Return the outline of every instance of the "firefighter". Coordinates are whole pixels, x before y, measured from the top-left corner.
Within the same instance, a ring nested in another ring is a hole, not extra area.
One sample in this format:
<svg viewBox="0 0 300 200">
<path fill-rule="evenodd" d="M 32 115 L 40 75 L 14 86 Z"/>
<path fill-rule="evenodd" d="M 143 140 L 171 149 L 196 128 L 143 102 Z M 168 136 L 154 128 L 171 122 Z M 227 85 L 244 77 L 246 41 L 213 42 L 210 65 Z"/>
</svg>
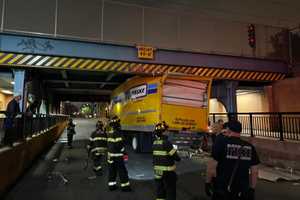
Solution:
<svg viewBox="0 0 300 200">
<path fill-rule="evenodd" d="M 71 148 L 72 148 L 73 137 L 75 133 L 76 134 L 75 130 L 75 126 L 77 126 L 73 123 L 73 119 L 71 118 L 69 118 L 69 120 L 67 128 L 67 133 L 68 147 Z"/>
<path fill-rule="evenodd" d="M 103 122 L 99 120 L 96 125 L 96 130 L 92 132 L 91 136 L 90 137 L 90 141 L 87 147 L 89 155 L 90 155 L 91 153 L 94 164 L 94 165 L 93 169 L 96 175 L 96 176 L 100 176 L 103 174 L 102 171 L 102 165 L 103 157 L 104 157 L 107 150 L 107 138 L 106 134 L 104 130 L 104 126 Z"/>
<path fill-rule="evenodd" d="M 172 200 L 176 200 L 176 187 L 177 175 L 175 171 L 176 168 L 175 161 L 180 161 L 180 157 L 178 155 L 176 150 L 168 139 L 167 135 L 165 134 L 168 128 L 167 124 L 163 122 L 164 123 L 158 123 L 155 127 L 154 133 L 155 137 L 155 140 L 153 144 L 153 161 L 155 178 L 156 186 L 156 199 Z"/>
<path fill-rule="evenodd" d="M 130 192 L 131 190 L 127 169 L 126 169 L 123 156 L 124 157 L 126 155 L 125 151 L 124 142 L 123 138 L 121 134 L 121 130 L 120 120 L 119 118 L 115 116 L 109 121 L 109 125 L 107 135 L 108 139 L 107 140 L 107 144 L 108 149 L 107 156 L 109 172 L 109 177 L 108 184 L 109 190 L 113 191 L 117 189 L 117 181 L 116 183 L 117 174 L 119 175 L 121 187 L 121 190 L 125 192 Z"/>
</svg>

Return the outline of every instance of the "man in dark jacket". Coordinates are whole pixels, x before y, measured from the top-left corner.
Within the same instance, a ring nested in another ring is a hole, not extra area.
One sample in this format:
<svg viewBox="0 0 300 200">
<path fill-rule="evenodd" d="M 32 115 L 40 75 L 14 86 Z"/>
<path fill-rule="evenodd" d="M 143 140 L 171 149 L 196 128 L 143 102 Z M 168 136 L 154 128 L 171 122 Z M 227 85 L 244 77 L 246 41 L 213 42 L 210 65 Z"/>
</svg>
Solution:
<svg viewBox="0 0 300 200">
<path fill-rule="evenodd" d="M 19 112 L 20 114 L 20 107 L 19 103 L 21 99 L 21 95 L 19 94 L 15 94 L 13 99 L 9 102 L 7 106 L 6 113 L 7 117 L 9 117 L 14 118 Z"/>
<path fill-rule="evenodd" d="M 103 157 L 104 157 L 107 150 L 107 137 L 103 126 L 104 126 L 102 121 L 98 121 L 96 125 L 96 130 L 92 132 L 91 136 L 90 137 L 90 141 L 87 148 L 88 148 L 89 154 L 91 154 L 94 162 L 94 166 L 93 169 L 95 173 L 97 176 L 101 176 L 102 174 L 102 165 Z"/>
<path fill-rule="evenodd" d="M 128 173 L 124 161 L 125 150 L 124 141 L 122 136 L 121 131 L 120 119 L 118 117 L 114 117 L 109 121 L 109 125 L 107 133 L 107 146 L 108 144 L 107 154 L 109 173 L 109 177 L 108 184 L 109 190 L 116 190 L 117 188 L 117 181 L 116 183 L 117 174 L 119 175 L 121 186 L 121 190 L 125 192 L 127 192 L 131 191 L 130 182 L 129 183 Z"/>
<path fill-rule="evenodd" d="M 14 130 L 14 128 L 16 125 L 15 117 L 16 117 L 19 112 L 20 114 L 20 107 L 19 103 L 21 99 L 21 95 L 19 94 L 15 94 L 13 99 L 8 103 L 6 111 L 6 117 L 4 123 L 5 134 L 4 137 L 3 141 L 4 145 L 8 145 L 13 146 L 13 142 L 18 138 L 16 138 L 17 136 Z"/>
<path fill-rule="evenodd" d="M 254 146 L 246 141 L 241 140 L 240 135 L 242 130 L 242 126 L 240 122 L 236 120 L 230 120 L 227 124 L 226 136 L 217 139 L 212 152 L 212 160 L 208 161 L 207 172 L 207 178 L 205 186 L 206 195 L 212 196 L 212 200 L 254 200 L 254 194 L 258 173 L 258 165 L 260 162 Z"/>
<path fill-rule="evenodd" d="M 155 134 L 155 140 L 153 144 L 153 161 L 155 178 L 156 186 L 156 199 L 176 200 L 176 186 L 177 176 L 175 170 L 176 168 L 175 161 L 180 161 L 180 157 L 178 155 L 176 150 L 168 139 L 168 138 L 164 133 L 167 129 L 167 124 L 163 122 L 164 123 L 158 123 L 155 127 L 154 136 Z"/>
</svg>

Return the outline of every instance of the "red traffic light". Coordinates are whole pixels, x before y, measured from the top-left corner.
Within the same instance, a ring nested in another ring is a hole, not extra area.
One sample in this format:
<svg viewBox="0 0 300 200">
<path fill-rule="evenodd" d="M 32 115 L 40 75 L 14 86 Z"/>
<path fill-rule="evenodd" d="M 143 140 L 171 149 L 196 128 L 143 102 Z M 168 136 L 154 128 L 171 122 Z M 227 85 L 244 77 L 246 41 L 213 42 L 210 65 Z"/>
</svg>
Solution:
<svg viewBox="0 0 300 200">
<path fill-rule="evenodd" d="M 255 28 L 254 24 L 249 24 L 248 27 L 248 42 L 250 47 L 255 48 L 256 44 L 255 32 Z"/>
</svg>

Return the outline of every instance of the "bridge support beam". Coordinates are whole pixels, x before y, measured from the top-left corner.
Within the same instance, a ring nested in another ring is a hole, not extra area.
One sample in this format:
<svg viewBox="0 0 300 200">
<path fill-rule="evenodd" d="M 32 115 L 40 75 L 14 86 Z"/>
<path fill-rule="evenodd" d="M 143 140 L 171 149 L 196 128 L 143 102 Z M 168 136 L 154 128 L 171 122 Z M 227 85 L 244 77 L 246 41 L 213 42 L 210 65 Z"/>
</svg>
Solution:
<svg viewBox="0 0 300 200">
<path fill-rule="evenodd" d="M 211 98 L 216 98 L 221 102 L 222 102 L 225 107 L 225 108 L 228 113 L 237 112 L 237 100 L 236 91 L 238 86 L 238 82 L 236 81 L 229 81 L 225 80 L 227 81 L 221 81 L 214 84 L 213 83 L 212 92 Z"/>
</svg>

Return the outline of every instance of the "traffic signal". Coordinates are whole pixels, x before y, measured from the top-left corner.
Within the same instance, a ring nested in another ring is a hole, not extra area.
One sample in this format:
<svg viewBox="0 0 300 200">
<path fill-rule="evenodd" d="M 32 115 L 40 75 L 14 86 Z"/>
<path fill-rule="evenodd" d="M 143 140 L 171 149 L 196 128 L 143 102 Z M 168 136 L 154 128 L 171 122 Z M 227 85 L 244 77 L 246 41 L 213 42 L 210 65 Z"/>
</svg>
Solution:
<svg viewBox="0 0 300 200">
<path fill-rule="evenodd" d="M 249 45 L 251 48 L 255 48 L 256 46 L 255 30 L 255 28 L 254 24 L 249 24 L 248 27 L 248 41 Z"/>
</svg>

